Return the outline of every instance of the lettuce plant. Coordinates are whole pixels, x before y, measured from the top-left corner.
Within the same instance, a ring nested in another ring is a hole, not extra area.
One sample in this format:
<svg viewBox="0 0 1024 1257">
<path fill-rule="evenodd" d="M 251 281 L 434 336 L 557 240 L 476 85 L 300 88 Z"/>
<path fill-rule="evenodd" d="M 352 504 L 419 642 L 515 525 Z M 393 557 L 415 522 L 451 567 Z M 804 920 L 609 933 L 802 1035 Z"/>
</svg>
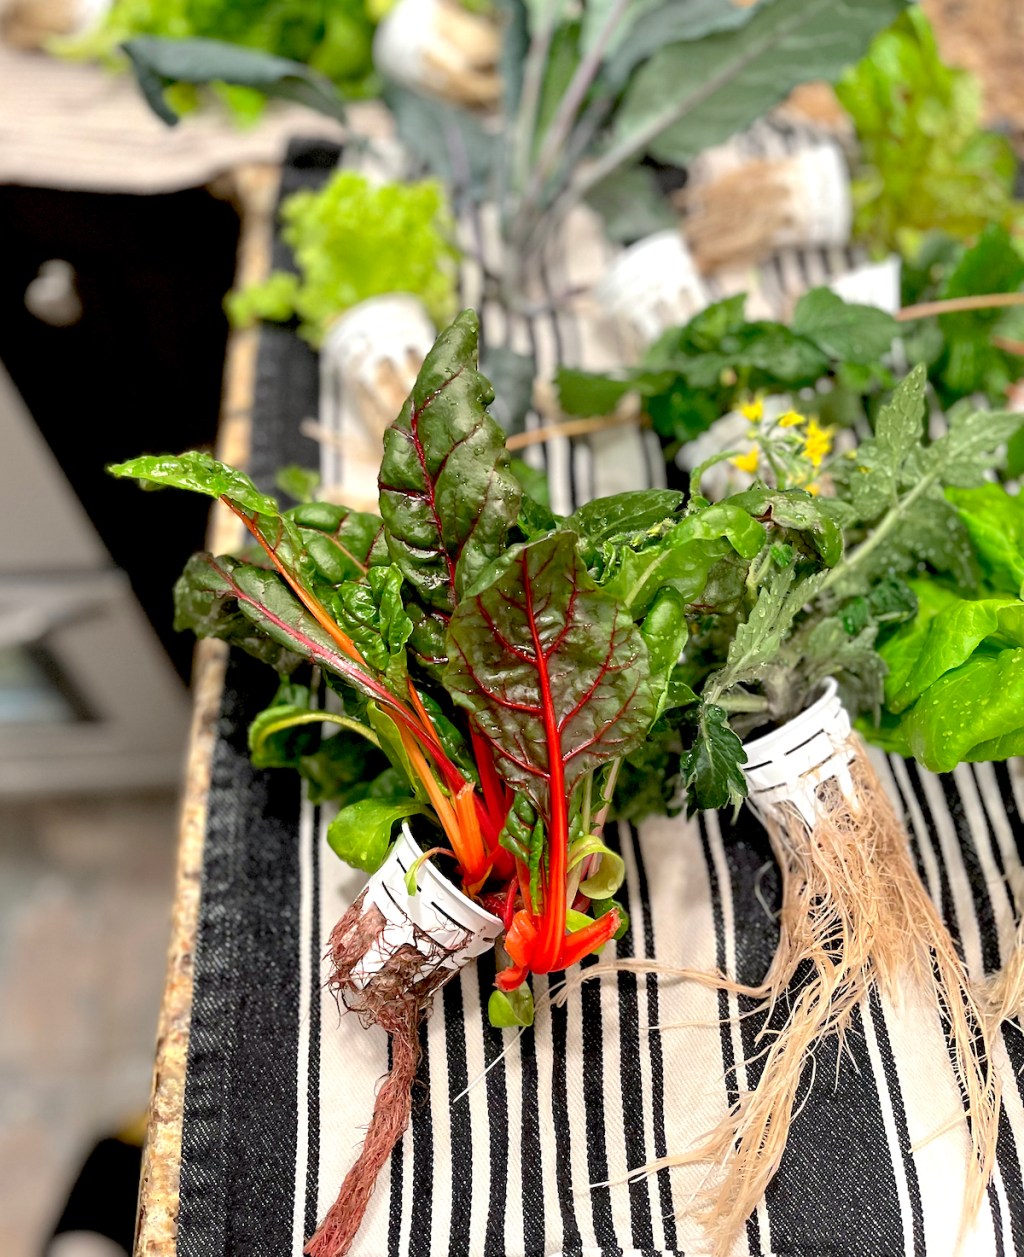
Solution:
<svg viewBox="0 0 1024 1257">
<path fill-rule="evenodd" d="M 928 20 L 918 5 L 911 7 L 889 28 L 875 37 L 864 59 L 841 76 L 835 90 L 855 125 L 860 151 L 859 168 L 854 183 L 855 235 L 881 253 L 896 249 L 908 257 L 914 257 L 926 232 L 938 230 L 960 240 L 969 240 L 991 223 L 1017 231 L 1024 220 L 1024 207 L 1013 196 L 1016 162 L 1009 140 L 981 128 L 981 86 L 970 73 L 944 65 Z"/>
<path fill-rule="evenodd" d="M 374 184 L 362 174 L 338 171 L 320 191 L 300 190 L 286 199 L 282 207 L 283 239 L 292 247 L 299 273 L 273 272 L 267 280 L 231 294 L 226 305 L 235 325 L 246 326 L 260 318 L 281 322 L 297 315 L 302 336 L 318 346 L 333 319 L 368 297 L 400 292 L 418 296 L 437 325 L 443 326 L 454 316 L 457 251 L 452 242 L 453 226 L 442 186 L 431 180 L 410 184 Z"/>
</svg>

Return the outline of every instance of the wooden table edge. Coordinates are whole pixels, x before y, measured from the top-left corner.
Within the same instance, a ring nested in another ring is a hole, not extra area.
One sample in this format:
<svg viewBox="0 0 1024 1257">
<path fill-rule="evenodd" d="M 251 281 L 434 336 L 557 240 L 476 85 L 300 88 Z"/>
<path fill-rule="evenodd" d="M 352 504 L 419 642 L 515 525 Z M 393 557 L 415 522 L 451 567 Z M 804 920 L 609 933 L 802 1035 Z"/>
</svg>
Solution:
<svg viewBox="0 0 1024 1257">
<path fill-rule="evenodd" d="M 193 706 L 178 834 L 178 854 L 167 969 L 158 1027 L 155 1061 L 140 1184 L 134 1257 L 174 1257 L 176 1249 L 185 1086 L 192 1004 L 194 959 L 198 922 L 209 788 L 228 652 L 225 643 L 205 639 L 197 643 L 193 671 Z M 238 168 L 218 189 L 236 202 L 242 219 L 235 279 L 238 285 L 257 281 L 269 273 L 274 211 L 281 170 L 272 164 Z M 249 455 L 250 419 L 257 366 L 258 334 L 255 330 L 231 332 L 227 349 L 217 456 L 236 466 L 245 466 Z M 207 544 L 214 554 L 235 549 L 240 538 L 239 521 L 218 503 L 211 512 Z"/>
</svg>

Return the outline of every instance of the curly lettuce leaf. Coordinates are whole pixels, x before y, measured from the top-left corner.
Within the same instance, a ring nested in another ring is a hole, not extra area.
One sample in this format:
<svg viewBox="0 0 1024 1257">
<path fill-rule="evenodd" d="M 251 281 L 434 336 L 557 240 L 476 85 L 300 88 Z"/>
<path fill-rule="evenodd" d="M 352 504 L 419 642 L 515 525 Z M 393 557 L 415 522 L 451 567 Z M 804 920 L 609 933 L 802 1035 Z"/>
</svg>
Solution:
<svg viewBox="0 0 1024 1257">
<path fill-rule="evenodd" d="M 258 318 L 282 319 L 298 316 L 301 334 L 317 347 L 335 318 L 367 298 L 399 292 L 419 297 L 436 326 L 445 326 L 456 313 L 456 266 L 459 253 L 452 242 L 453 226 L 442 185 L 434 181 L 376 184 L 357 172 L 341 169 L 321 189 L 296 191 L 282 203 L 283 239 L 293 250 L 300 277 L 272 274 L 266 281 L 229 295 L 228 312 L 237 326 L 248 326 Z"/>
</svg>

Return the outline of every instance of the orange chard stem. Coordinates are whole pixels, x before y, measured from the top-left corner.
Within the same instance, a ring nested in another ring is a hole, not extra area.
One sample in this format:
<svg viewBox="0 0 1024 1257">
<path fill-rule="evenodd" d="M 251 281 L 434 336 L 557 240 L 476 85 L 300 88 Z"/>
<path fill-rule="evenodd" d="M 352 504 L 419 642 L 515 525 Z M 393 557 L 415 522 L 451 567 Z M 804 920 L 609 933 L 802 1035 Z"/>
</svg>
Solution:
<svg viewBox="0 0 1024 1257">
<path fill-rule="evenodd" d="M 316 621 L 347 656 L 363 669 L 369 666 L 351 639 L 310 592 L 301 585 L 282 562 L 276 552 L 259 530 L 254 518 L 225 497 L 221 497 L 223 501 L 242 522 L 268 556 L 275 568 Z M 410 682 L 409 689 L 414 698 L 419 720 L 393 695 L 388 696 L 396 714 L 403 720 L 410 732 L 422 742 L 436 759 L 455 790 L 461 788 L 463 779 L 445 755 L 427 713 Z"/>
<path fill-rule="evenodd" d="M 466 870 L 469 890 L 474 893 L 482 886 L 490 872 L 492 864 L 484 848 L 476 805 L 474 788 L 468 781 L 455 797 L 455 806 L 465 858 L 460 854 L 460 862 Z"/>
<path fill-rule="evenodd" d="M 467 783 L 459 770 L 445 755 L 431 717 L 411 680 L 408 680 L 408 690 L 412 704 L 423 726 L 430 734 L 432 741 L 429 749 L 449 787 L 458 797 Z M 472 791 L 473 806 L 476 812 L 474 823 L 474 832 L 483 832 L 486 840 L 486 849 L 492 859 L 497 848 L 500 826 L 491 815 L 484 801 Z M 478 768 L 481 763 L 477 755 Z M 481 778 L 484 770 L 480 767 Z"/>
<path fill-rule="evenodd" d="M 466 783 L 462 775 L 445 754 L 431 717 L 411 680 L 408 680 L 407 686 L 410 699 L 420 724 L 426 733 L 429 744 L 428 748 L 448 786 L 457 794 Z"/>
<path fill-rule="evenodd" d="M 473 863 L 465 851 L 458 816 L 454 807 L 435 777 L 417 741 L 407 729 L 399 727 L 400 737 L 413 769 L 426 791 L 440 823 L 464 872 L 470 876 L 473 871 Z"/>
</svg>

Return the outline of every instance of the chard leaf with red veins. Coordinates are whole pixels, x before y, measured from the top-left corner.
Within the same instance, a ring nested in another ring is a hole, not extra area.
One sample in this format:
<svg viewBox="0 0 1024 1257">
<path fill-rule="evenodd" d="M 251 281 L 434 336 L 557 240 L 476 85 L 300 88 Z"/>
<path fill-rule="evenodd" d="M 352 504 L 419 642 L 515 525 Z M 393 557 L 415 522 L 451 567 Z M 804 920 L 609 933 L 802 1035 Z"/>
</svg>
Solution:
<svg viewBox="0 0 1024 1257">
<path fill-rule="evenodd" d="M 302 657 L 338 675 L 364 695 L 391 709 L 396 705 L 394 697 L 379 680 L 340 651 L 337 644 L 274 572 L 226 557 L 199 554 L 192 557 L 175 587 L 176 629 L 192 629 L 199 637 L 215 637 L 231 642 L 284 671 L 290 671 Z"/>
<path fill-rule="evenodd" d="M 147 489 L 177 487 L 223 501 L 243 520 L 267 551 L 268 557 L 282 565 L 302 584 L 309 586 L 317 579 L 315 565 L 306 551 L 300 531 L 290 513 L 283 514 L 274 498 L 259 491 L 249 476 L 201 451 L 192 450 L 178 455 L 142 456 L 121 464 L 108 466 L 108 472 L 118 478 L 136 479 Z"/>
<path fill-rule="evenodd" d="M 577 550 L 577 535 L 563 531 L 513 549 L 463 598 L 450 623 L 448 637 L 449 663 L 442 677 L 455 702 L 469 710 L 495 749 L 497 769 L 513 788 L 526 794 L 547 821 L 565 805 L 580 777 L 603 762 L 627 754 L 641 743 L 655 715 L 657 697 L 650 681 L 647 648 L 634 622 L 597 588 Z"/>
<path fill-rule="evenodd" d="M 335 587 L 345 581 L 361 579 L 368 567 L 388 562 L 389 558 L 383 534 L 383 521 L 377 516 L 330 503 L 315 501 L 294 508 L 285 514 L 297 525 L 305 549 L 316 567 L 318 578 Z"/>
<path fill-rule="evenodd" d="M 407 600 L 415 626 L 411 645 L 424 662 L 436 665 L 444 664 L 444 630 L 463 590 L 504 550 L 508 529 L 517 519 L 521 490 L 510 470 L 502 431 L 485 409 L 494 396 L 489 382 L 477 371 L 478 323 L 474 313 L 466 310 L 441 334 L 426 359 L 402 412 L 386 432 L 379 479 L 380 508 L 391 558 L 407 581 Z"/>
<path fill-rule="evenodd" d="M 280 514 L 277 502 L 257 489 L 250 477 L 203 452 L 192 450 L 179 455 L 145 455 L 107 468 L 114 477 L 136 479 L 149 488 L 174 487 L 193 491 L 215 499 L 228 498 L 241 508 L 254 514 L 276 517 Z"/>
</svg>

